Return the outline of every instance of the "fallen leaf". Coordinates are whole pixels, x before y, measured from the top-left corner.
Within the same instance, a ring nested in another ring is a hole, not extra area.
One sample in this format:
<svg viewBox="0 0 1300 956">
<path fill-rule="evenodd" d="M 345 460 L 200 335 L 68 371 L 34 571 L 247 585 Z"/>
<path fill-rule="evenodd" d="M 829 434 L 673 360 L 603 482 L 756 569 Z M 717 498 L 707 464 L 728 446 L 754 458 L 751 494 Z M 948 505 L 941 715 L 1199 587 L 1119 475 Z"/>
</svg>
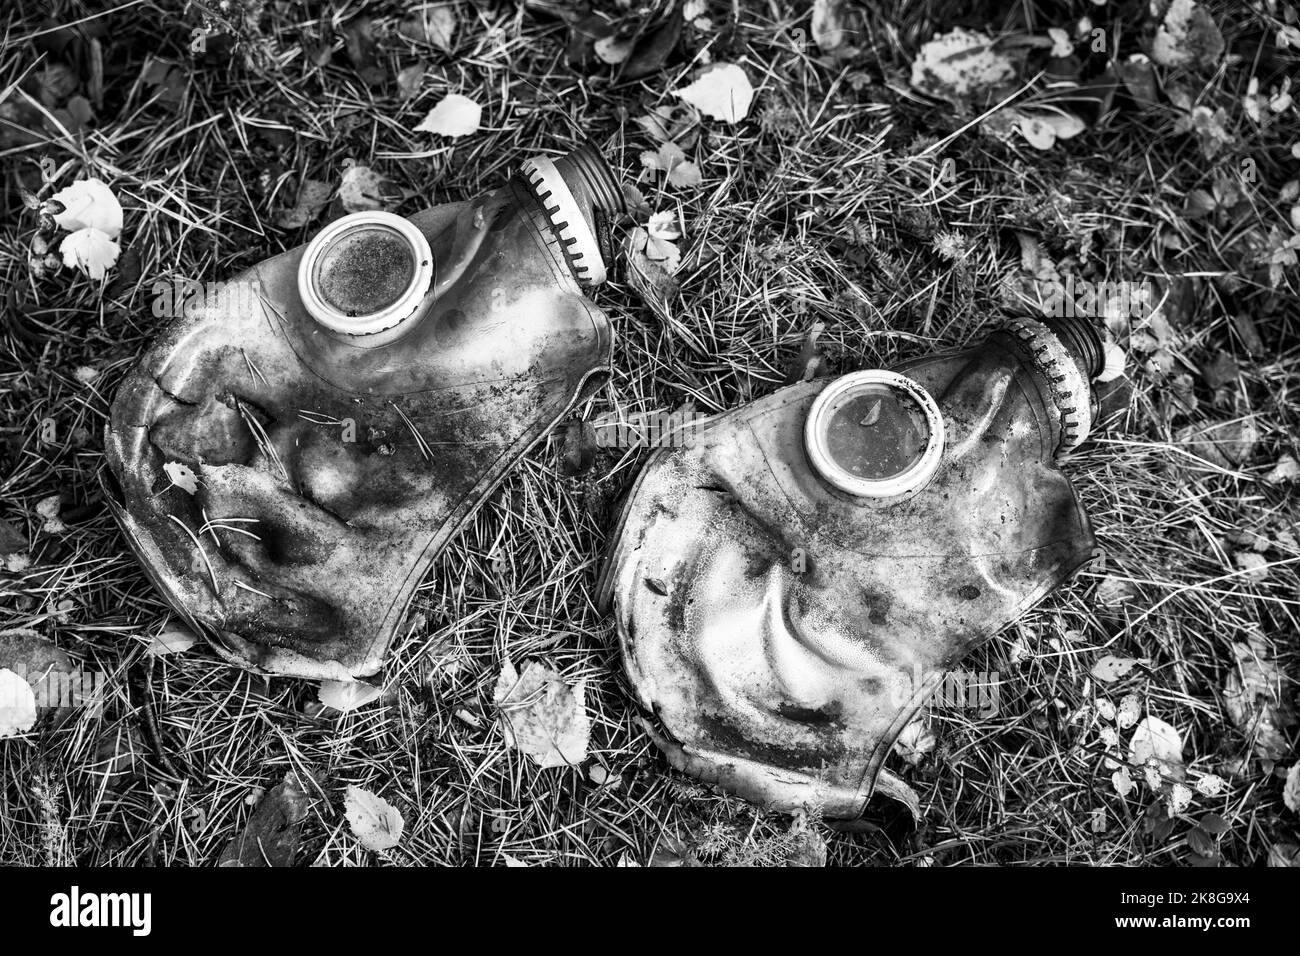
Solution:
<svg viewBox="0 0 1300 956">
<path fill-rule="evenodd" d="M 339 28 L 345 40 L 345 51 L 357 74 L 370 87 L 381 83 L 387 76 L 386 70 L 379 60 L 372 21 L 366 16 L 359 16 Z"/>
<path fill-rule="evenodd" d="M 1206 774 L 1196 781 L 1196 790 L 1203 795 L 1209 797 L 1214 797 L 1221 794 L 1225 786 L 1225 781 L 1219 776 L 1212 774 Z"/>
<path fill-rule="evenodd" d="M 845 0 L 815 0 L 811 20 L 812 38 L 822 52 L 831 53 L 843 47 L 846 41 L 846 33 L 844 11 Z"/>
<path fill-rule="evenodd" d="M 353 212 L 385 209 L 388 204 L 384 196 L 388 191 L 388 179 L 369 167 L 358 163 L 353 163 L 344 169 L 338 193 L 340 201 L 347 212 Z"/>
<path fill-rule="evenodd" d="M 1191 789 L 1180 783 L 1174 783 L 1171 787 L 1169 795 L 1169 811 L 1171 816 L 1184 813 L 1190 807 L 1193 797 L 1193 793 Z"/>
<path fill-rule="evenodd" d="M 60 533 L 66 531 L 66 526 L 60 518 L 61 504 L 61 495 L 55 494 L 41 499 L 36 506 L 37 513 L 43 520 L 42 531 L 48 533 Z"/>
<path fill-rule="evenodd" d="M 334 191 L 331 184 L 320 180 L 306 179 L 301 184 L 296 203 L 292 208 L 282 210 L 276 214 L 275 221 L 278 226 L 285 229 L 295 229 L 302 228 L 314 221 L 331 198 Z"/>
<path fill-rule="evenodd" d="M 1158 718 L 1148 715 L 1135 728 L 1130 740 L 1129 762 L 1136 766 L 1141 766 L 1153 759 L 1161 765 L 1162 772 L 1168 773 L 1182 764 L 1182 755 L 1183 745 L 1181 735 L 1173 726 Z"/>
<path fill-rule="evenodd" d="M 1131 581 L 1112 575 L 1107 575 L 1099 583 L 1093 597 L 1098 604 L 1107 607 L 1116 607 L 1134 600 L 1138 594 L 1136 587 Z"/>
<path fill-rule="evenodd" d="M 1256 754 L 1264 759 L 1278 760 L 1286 754 L 1288 747 L 1284 730 L 1292 721 L 1283 701 L 1284 677 L 1271 650 L 1258 633 L 1249 633 L 1247 642 L 1234 642 L 1233 650 L 1237 666 L 1227 677 L 1223 690 L 1224 707 L 1234 726 L 1251 741 Z"/>
<path fill-rule="evenodd" d="M 1050 56 L 1054 58 L 1063 59 L 1071 56 L 1074 51 L 1074 45 L 1067 31 L 1061 28 L 1049 28 L 1047 32 L 1052 45 Z"/>
<path fill-rule="evenodd" d="M 424 4 L 405 18 L 399 27 L 399 34 L 416 42 L 430 44 L 446 52 L 452 51 L 457 24 L 457 18 L 454 6 L 447 4 Z"/>
<path fill-rule="evenodd" d="M 1155 105 L 1158 101 L 1158 89 L 1154 69 L 1148 57 L 1141 53 L 1134 53 L 1119 68 L 1120 77 L 1127 91 L 1137 105 L 1143 108 Z"/>
<path fill-rule="evenodd" d="M 377 852 L 392 848 L 400 841 L 404 827 L 402 815 L 384 799 L 367 790 L 354 786 L 348 786 L 345 796 L 345 816 L 354 835 L 365 849 Z"/>
<path fill-rule="evenodd" d="M 226 845 L 219 859 L 219 867 L 293 867 L 301 835 L 302 823 L 307 817 L 308 795 L 294 771 L 288 771 L 281 782 L 264 795 L 250 816 L 243 830 Z"/>
<path fill-rule="evenodd" d="M 994 48 L 993 41 L 987 34 L 958 27 L 946 34 L 936 36 L 921 47 L 912 65 L 911 85 L 922 92 L 960 106 L 970 105 L 972 100 L 1014 80 L 1015 68 L 1007 56 Z"/>
<path fill-rule="evenodd" d="M 61 204 L 64 210 L 53 216 L 55 222 L 60 228 L 73 232 L 89 228 L 97 229 L 109 239 L 115 239 L 121 232 L 123 225 L 123 212 L 120 203 L 110 187 L 99 179 L 90 178 L 78 181 L 54 194 L 49 201 Z"/>
<path fill-rule="evenodd" d="M 912 766 L 918 766 L 935 747 L 937 740 L 925 721 L 918 719 L 907 724 L 900 733 L 894 744 L 894 750 Z"/>
<path fill-rule="evenodd" d="M 1222 34 L 1212 17 L 1194 0 L 1173 0 L 1153 40 L 1151 57 L 1158 64 L 1169 67 L 1189 66 L 1206 67 L 1215 65 L 1222 56 L 1225 46 Z"/>
<path fill-rule="evenodd" d="M 594 53 L 601 62 L 610 65 L 617 65 L 628 59 L 634 50 L 636 43 L 636 39 L 633 35 L 622 39 L 616 34 L 597 40 L 593 46 Z"/>
<path fill-rule="evenodd" d="M 399 73 L 397 79 L 398 90 L 402 100 L 409 100 L 418 94 L 424 76 L 426 72 L 426 66 L 421 62 L 402 69 Z"/>
<path fill-rule="evenodd" d="M 1127 356 L 1123 349 L 1116 343 L 1108 341 L 1104 346 L 1104 368 L 1096 377 L 1096 382 L 1105 383 L 1115 380 L 1125 373 Z"/>
<path fill-rule="evenodd" d="M 1300 813 L 1300 762 L 1296 762 L 1288 771 L 1283 793 L 1283 799 L 1287 808 L 1296 813 Z"/>
<path fill-rule="evenodd" d="M 1300 867 L 1300 845 L 1289 843 L 1277 843 L 1270 846 L 1267 862 L 1268 867 Z"/>
<path fill-rule="evenodd" d="M 1300 478 L 1300 463 L 1294 455 L 1288 453 L 1279 458 L 1272 469 L 1262 478 L 1266 483 L 1279 484 Z"/>
<path fill-rule="evenodd" d="M 1127 767 L 1121 767 L 1113 773 L 1111 778 L 1112 784 L 1117 794 L 1122 798 L 1126 798 L 1133 790 L 1135 786 Z"/>
<path fill-rule="evenodd" d="M 586 759 L 591 724 L 585 707 L 585 680 L 571 686 L 549 667 L 537 661 L 530 661 L 520 676 L 508 658 L 504 663 L 495 688 L 494 701 L 502 714 L 502 728 L 508 746 L 523 752 L 542 768 L 576 765 Z"/>
<path fill-rule="evenodd" d="M 666 172 L 669 184 L 679 188 L 687 188 L 697 186 L 701 183 L 701 174 L 697 165 L 687 160 L 681 147 L 671 142 L 663 142 L 657 152 L 644 151 L 641 155 L 641 163 L 650 170 Z"/>
<path fill-rule="evenodd" d="M 0 668 L 0 739 L 27 732 L 34 726 L 37 718 L 35 696 L 32 689 L 25 679 L 7 668 Z"/>
<path fill-rule="evenodd" d="M 164 472 L 173 486 L 177 486 L 190 495 L 196 494 L 198 489 L 197 479 L 193 471 L 186 464 L 179 462 L 166 462 L 163 466 Z"/>
<path fill-rule="evenodd" d="M 1122 698 L 1116 713 L 1116 725 L 1121 729 L 1126 729 L 1135 725 L 1141 714 L 1141 707 L 1138 699 L 1133 693 Z"/>
<path fill-rule="evenodd" d="M 1033 148 L 1040 150 L 1048 150 L 1060 140 L 1073 138 L 1086 128 L 1086 124 L 1078 116 L 1054 109 L 1025 110 L 1019 109 L 1001 110 L 1003 121 L 1022 136 Z"/>
<path fill-rule="evenodd" d="M 1114 721 L 1116 716 L 1116 709 L 1113 703 L 1106 699 L 1099 699 L 1096 703 L 1096 707 L 1098 714 L 1103 720 Z"/>
<path fill-rule="evenodd" d="M 381 696 L 383 688 L 357 681 L 321 681 L 317 697 L 319 703 L 344 713 L 357 709 Z"/>
<path fill-rule="evenodd" d="M 674 95 L 695 107 L 707 116 L 734 124 L 746 118 L 753 102 L 754 92 L 748 76 L 740 66 L 733 64 L 717 63 L 704 70 L 694 82 L 682 89 L 673 91 Z"/>
<path fill-rule="evenodd" d="M 1268 559 L 1263 555 L 1253 551 L 1241 551 L 1234 554 L 1234 562 L 1239 569 L 1245 572 L 1245 577 L 1257 580 L 1268 577 Z"/>
<path fill-rule="evenodd" d="M 475 101 L 463 95 L 454 93 L 446 96 L 435 105 L 421 122 L 414 130 L 455 138 L 472 134 L 478 130 L 481 122 L 482 109 Z"/>
<path fill-rule="evenodd" d="M 120 253 L 120 247 L 105 232 L 93 227 L 88 227 L 72 232 L 61 241 L 60 248 L 64 265 L 77 268 L 93 280 L 103 279 L 106 271 L 116 263 Z"/>
<path fill-rule="evenodd" d="M 1148 664 L 1149 660 L 1120 658 L 1113 655 L 1106 655 L 1093 666 L 1090 672 L 1092 677 L 1104 683 L 1111 683 L 1120 679 L 1126 675 L 1136 666 Z"/>
<path fill-rule="evenodd" d="M 183 652 L 191 648 L 197 641 L 197 636 L 187 628 L 178 623 L 168 622 L 160 632 L 153 637 L 146 651 L 151 656 L 159 657 Z"/>
</svg>

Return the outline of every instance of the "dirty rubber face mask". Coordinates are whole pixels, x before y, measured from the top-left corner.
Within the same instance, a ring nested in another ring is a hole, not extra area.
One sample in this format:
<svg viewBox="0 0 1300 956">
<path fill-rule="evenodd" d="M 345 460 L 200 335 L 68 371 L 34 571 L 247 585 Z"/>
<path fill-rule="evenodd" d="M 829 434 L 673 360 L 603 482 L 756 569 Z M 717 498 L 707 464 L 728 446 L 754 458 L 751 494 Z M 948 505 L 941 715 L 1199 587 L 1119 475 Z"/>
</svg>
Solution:
<svg viewBox="0 0 1300 956">
<path fill-rule="evenodd" d="M 642 705 L 658 719 L 648 724 L 674 767 L 777 810 L 817 806 L 829 817 L 856 816 L 876 789 L 916 807 L 915 795 L 883 765 L 898 734 L 965 654 L 1057 587 L 1093 555 L 1094 535 L 1056 456 L 1084 440 L 1092 420 L 1091 378 L 1101 370 L 1101 340 L 1084 322 L 1016 320 L 975 349 L 934 354 L 895 367 L 800 383 L 704 422 L 683 445 L 655 452 L 630 494 L 601 579 L 602 601 L 612 602 L 626 671 Z"/>
<path fill-rule="evenodd" d="M 608 368 L 612 334 L 607 317 L 583 292 L 606 278 L 600 237 L 605 219 L 624 207 L 619 186 L 598 153 L 587 146 L 560 159 L 531 159 L 501 188 L 474 200 L 431 208 L 408 219 L 381 212 L 354 213 L 327 226 L 308 245 L 259 264 L 206 296 L 189 296 L 184 311 L 125 379 L 113 403 L 106 441 L 112 508 L 134 550 L 163 595 L 230 660 L 267 673 L 342 680 L 376 673 L 425 569 L 507 471 Z"/>
</svg>

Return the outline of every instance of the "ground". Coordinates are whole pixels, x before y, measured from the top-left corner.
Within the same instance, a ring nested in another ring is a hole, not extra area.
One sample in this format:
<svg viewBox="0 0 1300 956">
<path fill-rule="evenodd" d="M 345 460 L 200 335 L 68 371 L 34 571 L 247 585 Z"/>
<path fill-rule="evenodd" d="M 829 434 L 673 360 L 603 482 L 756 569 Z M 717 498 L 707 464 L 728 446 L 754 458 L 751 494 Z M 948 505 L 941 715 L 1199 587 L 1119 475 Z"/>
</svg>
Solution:
<svg viewBox="0 0 1300 956">
<path fill-rule="evenodd" d="M 1145 70 L 1132 54 L 1158 52 L 1162 12 L 1143 2 L 888 2 L 845 7 L 849 35 L 836 46 L 798 4 L 697 2 L 675 42 L 612 66 L 592 57 L 567 3 L 456 3 L 454 36 L 400 28 L 414 4 L 242 2 L 101 4 L 17 0 L 6 7 L 0 70 L 0 160 L 3 164 L 0 509 L 8 556 L 0 576 L 0 629 L 28 628 L 108 678 L 104 713 L 52 714 L 0 746 L 0 863 L 211 865 L 287 770 L 311 780 L 297 860 L 322 865 L 707 863 L 1264 865 L 1292 860 L 1300 837 L 1284 792 L 1298 734 L 1292 718 L 1300 669 L 1300 485 L 1287 478 L 1300 424 L 1296 244 L 1300 125 L 1283 83 L 1300 61 L 1293 9 L 1277 3 L 1179 3 L 1188 62 Z M 667 211 L 683 235 L 677 275 L 623 273 L 596 294 L 618 332 L 612 382 L 574 413 L 727 409 L 776 389 L 811 356 L 832 374 L 971 342 L 1042 280 L 1149 281 L 1161 308 L 1155 319 L 1106 323 L 1127 365 L 1104 389 L 1100 425 L 1067 464 L 1106 555 L 963 663 L 1001 676 L 996 715 L 940 709 L 893 764 L 921 795 L 920 824 L 886 803 L 852 823 L 763 812 L 667 770 L 621 680 L 615 637 L 591 596 L 612 513 L 645 451 L 604 449 L 591 468 L 573 475 L 560 434 L 528 456 L 432 568 L 375 702 L 345 714 L 319 706 L 314 684 L 249 677 L 199 647 L 160 657 L 145 653 L 169 618 L 102 503 L 102 431 L 115 385 L 161 326 L 150 307 L 153 283 L 177 276 L 216 280 L 307 240 L 341 205 L 286 216 L 311 180 L 337 187 L 350 160 L 384 176 L 387 208 L 406 213 L 494 188 L 528 155 L 573 147 L 589 136 L 646 199 L 638 218 Z M 912 78 L 922 44 L 957 27 L 986 32 L 1016 53 L 1018 104 L 1063 104 L 1087 128 L 1042 150 L 975 104 L 944 101 Z M 505 659 L 545 661 L 585 689 L 593 728 L 584 765 L 541 770 L 505 744 L 491 700 Z M 101 282 L 43 257 L 37 202 L 86 175 L 108 182 L 125 207 L 121 257 Z M 640 159 L 660 143 L 638 119 L 663 106 L 708 62 L 740 64 L 758 95 L 737 124 L 678 111 L 669 122 L 701 181 L 671 186 Z M 1135 767 L 1131 792 L 1113 778 L 1139 716 L 1173 726 L 1183 748 L 1151 785 Z M 405 819 L 401 841 L 378 854 L 363 848 L 343 818 L 349 784 L 383 796 Z M 483 105 L 481 129 L 455 141 L 413 128 L 450 91 Z M 596 3 L 612 24 L 658 26 L 673 4 Z M 1137 664 L 1119 676 L 1093 670 L 1106 655 Z M 1049 59 L 1060 38 L 1075 42 L 1073 59 Z"/>
</svg>

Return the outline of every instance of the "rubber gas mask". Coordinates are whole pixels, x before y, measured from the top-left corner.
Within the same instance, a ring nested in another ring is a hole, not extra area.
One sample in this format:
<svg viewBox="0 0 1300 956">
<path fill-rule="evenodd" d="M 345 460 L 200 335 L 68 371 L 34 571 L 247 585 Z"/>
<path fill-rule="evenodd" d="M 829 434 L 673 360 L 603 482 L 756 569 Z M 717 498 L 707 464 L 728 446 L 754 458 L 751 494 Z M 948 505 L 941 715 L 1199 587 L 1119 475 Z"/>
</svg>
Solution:
<svg viewBox="0 0 1300 956">
<path fill-rule="evenodd" d="M 895 367 L 799 383 L 702 423 L 683 447 L 657 449 L 631 491 L 602 576 L 602 599 L 613 606 L 625 669 L 642 705 L 657 717 L 656 740 L 676 768 L 777 810 L 817 806 L 829 817 L 857 816 L 875 789 L 916 806 L 910 788 L 883 766 L 896 737 L 964 655 L 1060 585 L 1093 555 L 1094 539 L 1086 516 L 1056 458 L 1087 436 L 1094 406 L 1090 380 L 1102 367 L 1101 339 L 1083 321 L 1018 319 L 974 349 L 931 355 Z"/>
<path fill-rule="evenodd" d="M 407 219 L 381 212 L 354 213 L 330 224 L 307 245 L 259 264 L 190 307 L 158 339 L 123 383 L 113 404 L 106 442 L 113 511 L 148 573 L 168 600 L 229 659 L 261 672 L 343 680 L 375 673 L 428 566 L 510 468 L 608 368 L 612 336 L 608 318 L 583 292 L 604 280 L 603 220 L 624 208 L 620 188 L 599 154 L 588 146 L 557 160 L 531 159 L 503 187 L 470 202 L 438 206 Z"/>
</svg>

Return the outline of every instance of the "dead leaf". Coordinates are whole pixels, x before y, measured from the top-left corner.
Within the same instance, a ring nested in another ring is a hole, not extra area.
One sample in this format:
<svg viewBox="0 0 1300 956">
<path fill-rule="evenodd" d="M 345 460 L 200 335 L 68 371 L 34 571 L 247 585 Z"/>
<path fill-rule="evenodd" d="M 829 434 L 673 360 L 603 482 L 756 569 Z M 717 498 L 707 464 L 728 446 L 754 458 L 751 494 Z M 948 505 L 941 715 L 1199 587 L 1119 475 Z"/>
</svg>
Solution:
<svg viewBox="0 0 1300 956">
<path fill-rule="evenodd" d="M 1121 767 L 1113 773 L 1111 778 L 1113 786 L 1116 792 L 1121 798 L 1125 798 L 1131 793 L 1135 786 L 1127 767 Z"/>
<path fill-rule="evenodd" d="M 401 69 L 396 80 L 401 99 L 405 101 L 414 98 L 419 92 L 426 69 L 425 63 L 418 63 Z"/>
<path fill-rule="evenodd" d="M 1010 59 L 994 47 L 993 40 L 987 34 L 958 27 L 946 34 L 938 35 L 922 46 L 912 66 L 911 85 L 917 90 L 960 106 L 967 106 L 1015 79 L 1015 69 Z"/>
<path fill-rule="evenodd" d="M 641 162 L 647 169 L 666 172 L 669 184 L 679 188 L 687 188 L 698 186 L 701 181 L 701 174 L 697 165 L 687 160 L 684 152 L 680 146 L 671 142 L 663 142 L 657 152 L 644 151 L 641 155 Z"/>
<path fill-rule="evenodd" d="M 1153 40 L 1151 55 L 1155 63 L 1168 67 L 1209 67 L 1217 64 L 1225 49 L 1224 38 L 1216 23 L 1201 5 L 1193 0 L 1173 0 Z"/>
<path fill-rule="evenodd" d="M 1132 694 L 1128 694 L 1121 700 L 1116 712 L 1115 723 L 1121 729 L 1127 729 L 1134 726 L 1141 715 L 1141 706 L 1137 697 Z"/>
<path fill-rule="evenodd" d="M 344 713 L 354 710 L 380 697 L 384 688 L 357 681 L 322 681 L 317 694 L 318 703 Z"/>
<path fill-rule="evenodd" d="M 345 40 L 345 51 L 357 74 L 366 85 L 373 86 L 383 82 L 387 75 L 385 67 L 378 60 L 377 49 L 373 34 L 373 25 L 369 17 L 361 16 L 350 21 L 340 28 Z"/>
<path fill-rule="evenodd" d="M 435 105 L 415 129 L 451 138 L 457 138 L 472 134 L 478 130 L 481 122 L 482 109 L 475 101 L 463 95 L 454 93 L 446 96 Z"/>
<path fill-rule="evenodd" d="M 1168 774 L 1181 767 L 1183 762 L 1182 756 L 1183 744 L 1180 733 L 1171 725 L 1161 719 L 1148 715 L 1136 726 L 1130 739 L 1129 763 L 1136 766 L 1145 766 L 1148 760 L 1155 760 L 1163 773 Z"/>
<path fill-rule="evenodd" d="M 912 766 L 918 766 L 934 748 L 938 741 L 925 720 L 919 719 L 908 723 L 900 733 L 894 744 L 894 750 Z"/>
<path fill-rule="evenodd" d="M 6 667 L 0 669 L 0 738 L 5 738 L 28 732 L 35 724 L 37 717 L 35 696 L 31 687 L 24 678 Z"/>
<path fill-rule="evenodd" d="M 68 529 L 59 516 L 61 511 L 61 497 L 58 493 L 39 500 L 36 506 L 37 515 L 43 519 L 42 531 L 46 533 L 62 533 Z"/>
<path fill-rule="evenodd" d="M 197 479 L 193 471 L 186 464 L 179 462 L 166 462 L 162 467 L 172 486 L 179 487 L 190 495 L 196 494 L 198 489 Z"/>
<path fill-rule="evenodd" d="M 1252 741 L 1254 752 L 1262 758 L 1276 760 L 1284 756 L 1289 748 L 1283 731 L 1293 720 L 1283 701 L 1284 677 L 1269 647 L 1258 633 L 1251 632 L 1247 641 L 1234 643 L 1233 650 L 1237 666 L 1227 677 L 1223 691 L 1224 707 L 1234 726 Z"/>
<path fill-rule="evenodd" d="M 275 221 L 278 226 L 285 229 L 295 229 L 302 228 L 314 221 L 331 198 L 334 191 L 332 185 L 321 180 L 307 179 L 302 182 L 295 206 L 289 209 L 282 210 L 276 214 Z"/>
<path fill-rule="evenodd" d="M 386 177 L 367 166 L 357 163 L 352 163 L 346 167 L 343 173 L 338 193 L 341 204 L 348 213 L 354 212 L 385 209 L 389 204 L 388 196 L 393 192 Z"/>
<path fill-rule="evenodd" d="M 288 771 L 281 782 L 272 788 L 257 805 L 240 834 L 229 841 L 221 854 L 218 867 L 293 867 L 301 835 L 302 823 L 307 817 L 308 795 L 294 771 Z"/>
<path fill-rule="evenodd" d="M 1300 477 L 1300 463 L 1294 455 L 1288 453 L 1279 457 L 1272 469 L 1262 478 L 1266 483 L 1279 484 L 1295 480 Z"/>
<path fill-rule="evenodd" d="M 1293 812 L 1300 813 L 1300 762 L 1296 762 L 1289 770 L 1286 777 L 1283 794 L 1284 805 Z"/>
<path fill-rule="evenodd" d="M 348 786 L 345 796 L 345 816 L 353 834 L 364 848 L 376 852 L 387 850 L 397 845 L 403 833 L 404 821 L 401 814 L 384 799 L 367 790 L 354 786 Z"/>
<path fill-rule="evenodd" d="M 116 239 L 123 228 L 123 212 L 120 203 L 110 187 L 99 179 L 91 178 L 78 181 L 56 193 L 48 202 L 60 204 L 63 211 L 53 215 L 55 222 L 60 228 L 73 232 L 90 228 L 96 229 L 108 239 Z"/>
<path fill-rule="evenodd" d="M 412 12 L 404 19 L 399 27 L 399 34 L 418 43 L 426 43 L 432 45 L 445 52 L 452 52 L 457 24 L 457 17 L 454 6 L 449 4 L 424 4 Z"/>
<path fill-rule="evenodd" d="M 705 69 L 694 82 L 682 89 L 673 91 L 674 95 L 695 107 L 707 116 L 734 124 L 744 120 L 748 114 L 754 98 L 754 91 L 746 72 L 738 64 L 718 63 Z"/>
<path fill-rule="evenodd" d="M 844 12 L 845 0 L 815 0 L 811 20 L 812 38 L 823 53 L 833 53 L 845 45 L 847 37 Z"/>
<path fill-rule="evenodd" d="M 185 626 L 174 622 L 168 622 L 158 634 L 153 637 L 146 651 L 150 656 L 161 657 L 184 652 L 190 649 L 197 641 L 197 636 Z"/>
<path fill-rule="evenodd" d="M 104 278 L 106 271 L 116 263 L 120 253 L 120 247 L 107 234 L 96 228 L 88 227 L 72 232 L 62 240 L 59 248 L 65 266 L 75 267 L 94 280 L 100 280 Z"/>
<path fill-rule="evenodd" d="M 508 746 L 523 752 L 542 768 L 577 765 L 586 759 L 590 728 L 585 702 L 585 681 L 580 681 L 575 685 L 568 684 L 554 671 L 538 661 L 529 661 L 521 675 L 517 673 L 512 663 L 506 658 L 495 688 L 494 702 L 501 711 L 503 732 Z"/>
<path fill-rule="evenodd" d="M 1104 683 L 1112 683 L 1122 678 L 1130 672 L 1134 667 L 1149 664 L 1149 660 L 1120 658 L 1113 655 L 1106 655 L 1093 666 L 1090 672 L 1092 677 Z"/>
</svg>

